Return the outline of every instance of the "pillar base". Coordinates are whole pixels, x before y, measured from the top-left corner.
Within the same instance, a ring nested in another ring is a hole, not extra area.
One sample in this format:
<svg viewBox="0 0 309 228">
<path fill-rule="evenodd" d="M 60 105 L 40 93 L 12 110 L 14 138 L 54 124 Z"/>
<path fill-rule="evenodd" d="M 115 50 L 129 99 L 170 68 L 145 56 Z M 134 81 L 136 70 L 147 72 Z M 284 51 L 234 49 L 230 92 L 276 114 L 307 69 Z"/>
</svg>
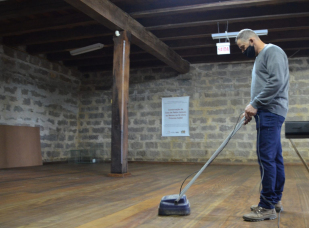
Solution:
<svg viewBox="0 0 309 228">
<path fill-rule="evenodd" d="M 131 176 L 131 173 L 109 173 L 108 176 L 111 177 L 117 177 L 120 178 L 118 177 L 122 178 L 126 177 Z"/>
</svg>

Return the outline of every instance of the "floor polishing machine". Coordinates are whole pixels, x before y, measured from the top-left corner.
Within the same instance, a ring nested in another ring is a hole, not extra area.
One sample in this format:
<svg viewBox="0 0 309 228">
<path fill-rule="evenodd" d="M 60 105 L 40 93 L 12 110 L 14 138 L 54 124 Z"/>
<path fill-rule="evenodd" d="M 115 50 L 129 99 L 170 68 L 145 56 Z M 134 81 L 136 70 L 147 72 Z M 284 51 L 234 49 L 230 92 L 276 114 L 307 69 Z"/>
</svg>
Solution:
<svg viewBox="0 0 309 228">
<path fill-rule="evenodd" d="M 179 194 L 169 195 L 163 197 L 159 205 L 158 212 L 159 215 L 189 215 L 191 211 L 189 201 L 186 196 L 185 193 L 199 176 L 210 164 L 218 155 L 224 148 L 228 143 L 229 141 L 243 125 L 245 120 L 244 116 L 235 126 L 233 130 L 225 140 L 210 158 L 205 164 Z"/>
</svg>

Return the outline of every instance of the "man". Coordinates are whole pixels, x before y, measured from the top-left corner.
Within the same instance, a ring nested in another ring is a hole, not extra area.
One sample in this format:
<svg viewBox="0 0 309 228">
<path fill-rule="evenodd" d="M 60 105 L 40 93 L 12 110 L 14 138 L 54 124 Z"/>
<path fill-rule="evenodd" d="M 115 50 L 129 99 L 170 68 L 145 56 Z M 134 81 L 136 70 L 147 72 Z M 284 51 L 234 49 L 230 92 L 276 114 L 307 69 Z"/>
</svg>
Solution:
<svg viewBox="0 0 309 228">
<path fill-rule="evenodd" d="M 251 206 L 252 212 L 243 216 L 244 220 L 249 221 L 260 221 L 268 219 L 274 219 L 277 217 L 276 213 L 282 209 L 281 199 L 285 181 L 285 177 L 280 135 L 281 131 L 281 127 L 287 114 L 288 107 L 289 71 L 288 60 L 286 54 L 281 48 L 275 45 L 263 43 L 259 37 L 251 29 L 245 29 L 240 31 L 236 38 L 236 42 L 243 54 L 250 58 L 256 57 L 252 72 L 251 95 L 251 101 L 245 109 L 244 116 L 246 117 L 245 124 L 249 123 L 254 115 L 256 121 L 257 137 L 257 152 L 262 178 L 262 189 L 259 204 Z"/>
</svg>

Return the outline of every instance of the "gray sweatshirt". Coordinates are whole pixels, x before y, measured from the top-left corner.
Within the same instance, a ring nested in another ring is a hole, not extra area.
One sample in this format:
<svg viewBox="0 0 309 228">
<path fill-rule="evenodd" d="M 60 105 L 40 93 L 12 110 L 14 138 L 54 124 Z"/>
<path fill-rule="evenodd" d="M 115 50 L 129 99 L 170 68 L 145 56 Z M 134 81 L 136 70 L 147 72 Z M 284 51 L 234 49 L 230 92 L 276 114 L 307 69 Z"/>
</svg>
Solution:
<svg viewBox="0 0 309 228">
<path fill-rule="evenodd" d="M 277 46 L 272 44 L 267 44 L 264 48 L 258 55 L 255 61 L 252 73 L 251 94 L 251 101 L 250 103 L 254 108 L 266 110 L 284 117 L 286 117 L 288 110 L 289 71 L 288 59 L 285 53 L 281 48 Z"/>
</svg>

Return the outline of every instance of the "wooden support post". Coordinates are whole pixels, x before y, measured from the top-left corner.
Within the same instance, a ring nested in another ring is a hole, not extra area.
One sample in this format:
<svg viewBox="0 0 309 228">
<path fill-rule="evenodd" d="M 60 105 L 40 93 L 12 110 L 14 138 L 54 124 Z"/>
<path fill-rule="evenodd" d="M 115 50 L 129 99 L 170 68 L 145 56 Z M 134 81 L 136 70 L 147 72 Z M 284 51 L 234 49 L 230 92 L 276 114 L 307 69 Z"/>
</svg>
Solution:
<svg viewBox="0 0 309 228">
<path fill-rule="evenodd" d="M 112 106 L 112 137 L 111 160 L 111 174 L 124 174 L 128 172 L 128 162 L 127 158 L 128 154 L 128 114 L 127 107 L 129 95 L 129 82 L 130 60 L 129 56 L 130 54 L 130 47 L 131 33 L 127 31 L 122 31 L 119 36 L 114 36 L 114 48 L 113 71 L 113 83 Z"/>
</svg>

